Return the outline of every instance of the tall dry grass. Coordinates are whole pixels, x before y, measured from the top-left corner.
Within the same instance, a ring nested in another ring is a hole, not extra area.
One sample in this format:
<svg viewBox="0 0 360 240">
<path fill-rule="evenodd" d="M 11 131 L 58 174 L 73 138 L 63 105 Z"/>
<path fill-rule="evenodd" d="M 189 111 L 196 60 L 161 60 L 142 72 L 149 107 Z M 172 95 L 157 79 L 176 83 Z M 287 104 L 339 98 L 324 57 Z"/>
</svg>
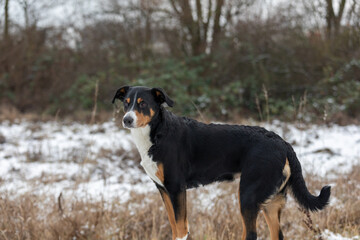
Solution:
<svg viewBox="0 0 360 240">
<path fill-rule="evenodd" d="M 96 201 L 92 199 L 83 199 L 75 197 L 51 196 L 39 196 L 28 193 L 15 197 L 10 193 L 1 193 L 0 202 L 0 239 L 48 239 L 118 239 L 131 240 L 150 239 L 154 240 L 171 239 L 171 233 L 165 210 L 160 197 L 157 192 L 145 194 L 132 193 L 131 200 L 124 204 L 120 204 L 121 196 L 116 199 L 104 201 Z M 220 190 L 215 199 L 210 199 L 216 187 L 201 188 L 188 191 L 188 208 L 191 239 L 222 240 L 240 239 L 242 228 L 236 194 L 238 187 L 238 181 L 230 183 L 222 183 L 217 186 Z M 306 179 L 309 188 L 313 193 L 329 181 L 333 184 L 331 203 L 325 210 L 318 213 L 311 213 L 312 227 L 321 233 L 325 229 L 348 237 L 360 235 L 360 174 L 360 166 L 356 166 L 350 173 L 340 176 L 334 180 L 327 180 L 308 175 Z M 286 239 L 322 239 L 304 223 L 308 220 L 306 214 L 299 210 L 294 200 L 290 197 L 282 215 L 281 225 Z M 258 218 L 258 239 L 269 239 L 269 232 L 262 214 Z"/>
</svg>

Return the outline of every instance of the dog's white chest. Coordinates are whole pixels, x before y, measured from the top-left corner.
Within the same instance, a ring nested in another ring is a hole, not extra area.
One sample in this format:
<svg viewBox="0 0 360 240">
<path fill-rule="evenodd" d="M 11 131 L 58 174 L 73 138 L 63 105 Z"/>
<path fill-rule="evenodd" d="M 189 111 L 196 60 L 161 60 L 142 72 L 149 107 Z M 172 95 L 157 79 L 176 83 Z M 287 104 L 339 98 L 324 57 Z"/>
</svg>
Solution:
<svg viewBox="0 0 360 240">
<path fill-rule="evenodd" d="M 134 141 L 140 154 L 141 158 L 141 163 L 140 163 L 143 167 L 148 176 L 154 181 L 161 186 L 163 186 L 163 184 L 160 179 L 156 176 L 158 169 L 156 162 L 155 163 L 149 155 L 148 152 L 152 144 L 150 140 L 150 127 L 147 125 L 146 127 L 140 128 L 131 129 L 131 133 Z"/>
</svg>

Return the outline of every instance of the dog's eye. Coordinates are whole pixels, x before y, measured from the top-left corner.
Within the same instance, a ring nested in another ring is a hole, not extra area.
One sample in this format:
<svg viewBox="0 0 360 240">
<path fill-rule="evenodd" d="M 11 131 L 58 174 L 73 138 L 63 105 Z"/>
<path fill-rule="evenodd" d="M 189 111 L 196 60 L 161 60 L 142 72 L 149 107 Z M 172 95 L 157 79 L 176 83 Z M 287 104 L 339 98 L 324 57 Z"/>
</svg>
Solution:
<svg viewBox="0 0 360 240">
<path fill-rule="evenodd" d="M 141 107 L 139 108 L 144 108 L 148 105 L 143 101 L 141 102 L 140 102 L 139 106 Z"/>
<path fill-rule="evenodd" d="M 129 104 L 126 100 L 124 103 L 124 107 L 126 108 L 130 105 Z"/>
</svg>

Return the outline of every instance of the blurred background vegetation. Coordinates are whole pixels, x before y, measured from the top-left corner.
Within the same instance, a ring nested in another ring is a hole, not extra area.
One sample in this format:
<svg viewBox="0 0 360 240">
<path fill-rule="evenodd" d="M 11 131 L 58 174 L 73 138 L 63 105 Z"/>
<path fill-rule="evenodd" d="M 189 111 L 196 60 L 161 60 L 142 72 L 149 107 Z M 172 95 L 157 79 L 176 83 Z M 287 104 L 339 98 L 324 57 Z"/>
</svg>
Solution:
<svg viewBox="0 0 360 240">
<path fill-rule="evenodd" d="M 251 117 L 259 120 L 280 119 L 284 120 L 327 121 L 342 123 L 352 122 L 360 117 L 360 2 L 356 0 L 313 0 L 291 1 L 269 0 L 132 0 L 77 1 L 0 0 L 0 30 L 0 100 L 2 109 L 11 107 L 20 113 L 32 113 L 50 115 L 70 116 L 76 113 L 93 111 L 96 101 L 98 112 L 112 112 L 111 100 L 117 88 L 123 85 L 141 85 L 163 87 L 176 102 L 174 112 L 190 116 L 224 120 L 235 120 L 239 117 Z"/>
</svg>

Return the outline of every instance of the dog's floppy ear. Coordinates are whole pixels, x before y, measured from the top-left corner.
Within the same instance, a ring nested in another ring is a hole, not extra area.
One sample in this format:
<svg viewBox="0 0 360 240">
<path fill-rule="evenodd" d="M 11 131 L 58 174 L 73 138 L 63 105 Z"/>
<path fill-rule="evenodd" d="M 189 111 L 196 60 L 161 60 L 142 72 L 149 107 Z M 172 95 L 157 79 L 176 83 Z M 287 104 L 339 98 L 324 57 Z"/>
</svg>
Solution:
<svg viewBox="0 0 360 240">
<path fill-rule="evenodd" d="M 173 107 L 174 103 L 174 101 L 167 95 L 163 89 L 159 88 L 152 88 L 151 91 L 155 98 L 157 102 L 159 102 L 161 104 L 167 104 L 167 106 L 172 107 Z"/>
<path fill-rule="evenodd" d="M 129 86 L 124 86 L 120 88 L 119 88 L 116 93 L 114 97 L 113 98 L 112 103 L 114 103 L 116 99 L 121 99 L 119 100 L 123 101 L 126 94 L 131 87 Z"/>
</svg>

